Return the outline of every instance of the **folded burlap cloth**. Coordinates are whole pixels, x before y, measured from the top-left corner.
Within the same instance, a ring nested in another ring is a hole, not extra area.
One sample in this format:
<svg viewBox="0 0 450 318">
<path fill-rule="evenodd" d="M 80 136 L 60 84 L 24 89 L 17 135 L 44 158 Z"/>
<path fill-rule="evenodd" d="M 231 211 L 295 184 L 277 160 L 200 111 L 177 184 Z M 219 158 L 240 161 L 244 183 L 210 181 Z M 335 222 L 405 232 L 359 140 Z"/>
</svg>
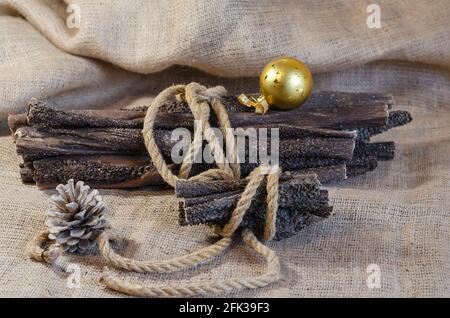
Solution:
<svg viewBox="0 0 450 318">
<path fill-rule="evenodd" d="M 227 93 L 221 85 L 209 89 L 195 82 L 185 85 L 177 85 L 167 88 L 157 96 L 147 111 L 144 121 L 143 135 L 146 147 L 153 163 L 164 180 L 174 188 L 178 179 L 186 179 L 190 173 L 196 149 L 200 149 L 204 137 L 210 146 L 218 169 L 211 169 L 189 179 L 189 180 L 240 179 L 240 168 L 236 155 L 236 146 L 227 112 L 219 98 Z M 186 255 L 159 262 L 134 260 L 120 256 L 110 247 L 109 241 L 115 238 L 110 230 L 104 230 L 97 236 L 96 241 L 100 253 L 111 265 L 125 270 L 143 273 L 166 273 L 173 272 L 197 265 L 204 261 L 214 257 L 228 248 L 247 211 L 258 188 L 267 177 L 267 190 L 265 222 L 263 240 L 271 240 L 275 234 L 275 225 L 278 206 L 278 187 L 280 167 L 262 164 L 250 173 L 247 184 L 228 223 L 222 227 L 214 227 L 215 233 L 223 237 L 215 243 Z M 114 277 L 106 271 L 100 281 L 111 289 L 127 294 L 137 296 L 165 297 L 172 296 L 193 296 L 251 288 L 260 288 L 281 279 L 279 260 L 274 251 L 260 242 L 251 230 L 243 229 L 242 236 L 244 243 L 264 257 L 267 263 L 267 271 L 260 276 L 235 278 L 202 283 L 180 285 L 144 286 L 129 283 Z M 186 101 L 196 120 L 200 121 L 200 128 L 196 132 L 181 166 L 178 176 L 174 175 L 163 158 L 154 138 L 153 129 L 156 116 L 160 107 L 171 98 L 182 98 Z M 62 253 L 61 247 L 49 241 L 49 231 L 47 230 L 38 234 L 29 245 L 29 254 L 33 259 L 53 263 Z M 230 160 L 226 157 L 220 144 L 209 123 L 211 109 L 215 114 L 227 145 L 233 145 L 228 147 Z M 50 246 L 44 249 L 43 245 Z"/>
</svg>

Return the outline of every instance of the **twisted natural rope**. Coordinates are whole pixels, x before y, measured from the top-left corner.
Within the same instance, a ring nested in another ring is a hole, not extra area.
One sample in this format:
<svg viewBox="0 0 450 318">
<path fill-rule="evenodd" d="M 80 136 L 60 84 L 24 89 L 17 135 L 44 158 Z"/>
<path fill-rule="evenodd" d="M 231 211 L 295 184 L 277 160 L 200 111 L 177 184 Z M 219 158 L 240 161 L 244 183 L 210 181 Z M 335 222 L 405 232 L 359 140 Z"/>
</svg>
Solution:
<svg viewBox="0 0 450 318">
<path fill-rule="evenodd" d="M 202 133 L 209 144 L 214 155 L 215 161 L 219 168 L 236 179 L 240 179 L 240 167 L 236 156 L 235 145 L 231 138 L 228 141 L 234 145 L 230 147 L 232 154 L 232 163 L 231 168 L 226 158 L 220 144 L 209 123 L 210 114 L 209 101 L 216 114 L 221 130 L 225 131 L 224 136 L 229 136 L 229 129 L 231 126 L 226 110 L 217 98 L 221 94 L 225 94 L 224 88 L 220 86 L 212 89 L 207 89 L 203 86 L 196 83 L 192 83 L 187 85 L 176 85 L 168 88 L 163 91 L 156 97 L 147 111 L 144 121 L 143 135 L 145 144 L 154 165 L 163 179 L 174 188 L 177 180 L 187 178 L 195 158 L 195 150 L 200 149 L 203 141 Z M 154 137 L 153 130 L 154 124 L 159 108 L 163 105 L 173 96 L 183 94 L 196 120 L 200 122 L 201 126 L 195 133 L 193 142 L 191 144 L 180 168 L 179 177 L 175 176 L 168 167 L 158 147 Z"/>
<path fill-rule="evenodd" d="M 192 83 L 185 86 L 178 85 L 167 88 L 157 96 L 148 110 L 144 122 L 143 134 L 146 147 L 153 162 L 159 173 L 166 182 L 174 187 L 179 179 L 187 178 L 191 169 L 196 154 L 195 149 L 201 149 L 203 135 L 210 146 L 219 169 L 211 169 L 191 178 L 191 180 L 232 179 L 240 179 L 240 168 L 237 156 L 235 141 L 230 130 L 231 126 L 226 110 L 218 98 L 225 93 L 225 89 L 220 86 L 208 89 L 196 83 Z M 278 206 L 278 185 L 280 170 L 278 166 L 272 173 L 267 173 L 270 167 L 264 164 L 257 168 L 247 177 L 248 182 L 236 206 L 228 223 L 216 232 L 223 237 L 212 245 L 200 249 L 190 254 L 158 262 L 148 261 L 139 261 L 123 257 L 114 252 L 110 246 L 109 241 L 115 236 L 106 231 L 97 236 L 97 245 L 102 256 L 110 263 L 116 267 L 131 271 L 168 273 L 194 266 L 219 254 L 230 246 L 232 236 L 238 228 L 258 189 L 267 174 L 267 202 L 266 219 L 263 236 L 263 240 L 269 240 L 273 238 L 276 230 L 275 225 Z M 192 296 L 210 293 L 225 292 L 247 288 L 259 288 L 279 280 L 281 276 L 278 257 L 271 249 L 261 243 L 250 230 L 246 229 L 242 232 L 244 242 L 267 260 L 267 269 L 265 273 L 256 277 L 244 278 L 236 278 L 205 283 L 191 284 L 172 286 L 143 286 L 131 284 L 113 277 L 106 272 L 100 280 L 111 289 L 135 296 Z M 196 120 L 200 121 L 201 126 L 195 133 L 194 138 L 182 163 L 178 177 L 172 173 L 160 152 L 153 135 L 153 128 L 158 110 L 170 97 L 182 95 L 187 102 Z M 62 249 L 56 244 L 51 244 L 47 250 L 41 247 L 50 241 L 47 230 L 39 233 L 30 243 L 28 247 L 28 253 L 34 260 L 52 263 L 62 254 Z M 209 123 L 210 107 L 215 111 L 219 126 L 226 140 L 227 150 L 231 157 L 231 162 L 228 161 L 220 144 L 212 130 Z"/>
<path fill-rule="evenodd" d="M 227 248 L 231 242 L 231 238 L 223 238 L 211 245 L 198 250 L 190 254 L 158 262 L 146 261 L 139 261 L 123 257 L 114 252 L 109 245 L 110 238 L 107 232 L 102 232 L 97 239 L 97 244 L 100 252 L 105 259 L 115 267 L 137 272 L 158 273 L 168 273 L 184 269 L 198 264 L 219 254 Z"/>
<path fill-rule="evenodd" d="M 170 297 L 193 296 L 203 295 L 213 293 L 228 292 L 245 289 L 251 289 L 263 287 L 280 279 L 280 267 L 279 260 L 274 251 L 270 249 L 259 241 L 250 230 L 243 230 L 243 236 L 244 242 L 258 253 L 266 258 L 268 270 L 263 274 L 257 277 L 243 278 L 236 278 L 225 280 L 219 280 L 212 282 L 183 285 L 149 286 L 143 286 L 126 282 L 117 278 L 113 277 L 108 273 L 102 276 L 101 281 L 110 288 L 132 296 L 149 297 Z"/>
<path fill-rule="evenodd" d="M 178 85 L 167 88 L 157 96 L 148 110 L 144 122 L 143 134 L 146 147 L 155 166 L 162 177 L 167 183 L 175 187 L 177 180 L 187 177 L 195 157 L 195 149 L 201 149 L 202 139 L 202 133 L 210 145 L 216 162 L 220 169 L 211 169 L 191 179 L 240 179 L 240 169 L 236 154 L 234 137 L 229 134 L 231 126 L 226 109 L 217 98 L 217 92 L 223 93 L 223 87 L 208 89 L 196 83 L 192 83 L 185 86 Z M 232 236 L 240 225 L 245 214 L 248 209 L 257 190 L 262 183 L 267 173 L 268 165 L 261 165 L 249 174 L 247 184 L 236 206 L 228 223 L 221 229 L 217 231 L 223 238 L 215 244 L 184 256 L 161 262 L 142 262 L 124 258 L 118 255 L 109 248 L 107 235 L 100 235 L 98 242 L 100 251 L 105 258 L 117 267 L 140 272 L 170 272 L 197 265 L 201 262 L 215 256 L 229 246 Z M 256 288 L 265 286 L 280 279 L 280 271 L 278 258 L 273 251 L 258 241 L 254 234 L 248 230 L 243 230 L 243 238 L 245 243 L 267 259 L 267 270 L 265 274 L 256 277 L 244 278 L 236 278 L 208 283 L 191 284 L 172 286 L 143 286 L 131 284 L 106 274 L 100 280 L 111 289 L 135 296 L 193 296 L 209 293 L 226 292 L 248 288 Z M 159 108 L 172 96 L 183 95 L 189 106 L 196 120 L 200 121 L 201 125 L 200 130 L 196 132 L 187 154 L 183 161 L 178 177 L 171 172 L 161 154 L 153 135 L 153 127 Z M 278 205 L 278 183 L 280 170 L 278 167 L 274 173 L 268 174 L 267 183 L 267 203 L 266 220 L 263 237 L 266 241 L 272 239 L 275 234 L 275 224 Z M 218 141 L 209 124 L 209 102 L 217 117 L 218 122 L 225 137 L 227 145 L 231 145 L 231 151 L 232 163 L 228 162 Z"/>
</svg>

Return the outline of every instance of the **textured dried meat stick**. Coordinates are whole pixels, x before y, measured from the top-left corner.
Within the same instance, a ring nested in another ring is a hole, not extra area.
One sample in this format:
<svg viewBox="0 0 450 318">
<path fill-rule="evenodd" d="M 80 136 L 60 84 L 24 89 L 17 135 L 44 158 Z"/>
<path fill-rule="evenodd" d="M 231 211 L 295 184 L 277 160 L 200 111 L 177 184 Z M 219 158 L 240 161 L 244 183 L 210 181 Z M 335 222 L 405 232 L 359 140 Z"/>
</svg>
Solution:
<svg viewBox="0 0 450 318">
<path fill-rule="evenodd" d="M 315 220 L 330 216 L 332 209 L 328 204 L 328 192 L 320 187 L 320 183 L 315 173 L 299 174 L 281 176 L 279 188 L 279 206 L 276 224 L 277 232 L 276 239 L 288 237 L 293 235 L 306 225 Z M 193 189 L 189 195 L 195 194 L 199 196 L 182 198 L 179 207 L 180 225 L 211 224 L 222 225 L 228 221 L 243 189 L 243 182 L 235 182 L 235 190 L 224 192 L 222 188 L 209 186 L 209 195 L 199 195 L 204 192 Z M 264 183 L 258 190 L 242 223 L 242 227 L 249 227 L 261 234 L 265 220 L 266 193 Z M 176 194 L 187 193 L 187 181 L 179 181 L 176 186 Z M 196 185 L 192 184 L 193 188 L 202 188 L 201 182 L 196 181 Z M 184 190 L 177 189 L 181 185 Z M 230 183 L 228 189 L 233 188 Z"/>
</svg>

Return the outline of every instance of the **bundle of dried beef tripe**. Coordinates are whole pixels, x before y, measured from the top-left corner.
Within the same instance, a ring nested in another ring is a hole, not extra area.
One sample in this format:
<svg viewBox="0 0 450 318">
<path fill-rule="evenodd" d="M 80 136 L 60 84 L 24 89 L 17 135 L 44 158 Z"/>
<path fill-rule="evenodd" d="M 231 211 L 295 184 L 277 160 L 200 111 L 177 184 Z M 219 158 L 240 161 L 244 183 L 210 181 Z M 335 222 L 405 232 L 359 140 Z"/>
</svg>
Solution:
<svg viewBox="0 0 450 318">
<path fill-rule="evenodd" d="M 270 149 L 270 128 L 279 128 L 279 159 L 283 172 L 280 185 L 280 206 L 277 227 L 278 238 L 289 236 L 315 218 L 327 217 L 331 213 L 327 191 L 321 188 L 321 184 L 333 183 L 376 169 L 378 160 L 390 160 L 394 158 L 395 146 L 394 141 L 370 142 L 371 137 L 411 121 L 411 115 L 406 111 L 392 110 L 393 98 L 389 95 L 362 93 L 322 92 L 312 94 L 304 105 L 289 111 L 270 111 L 264 115 L 254 114 L 251 109 L 239 104 L 235 96 L 222 97 L 222 101 L 228 112 L 232 128 L 267 128 Z M 96 188 L 130 188 L 163 184 L 147 153 L 141 132 L 147 107 L 119 110 L 60 110 L 36 99 L 31 99 L 27 114 L 10 115 L 9 121 L 17 151 L 24 161 L 20 165 L 20 172 L 23 183 L 36 183 L 39 189 L 51 188 L 70 179 L 82 180 Z M 203 223 L 222 224 L 226 222 L 243 188 L 245 181 L 227 184 L 219 182 L 215 185 L 198 182 L 189 186 L 177 185 L 176 193 L 182 199 L 180 205 L 180 223 L 185 225 Z M 182 127 L 194 131 L 194 119 L 185 102 L 173 100 L 161 108 L 155 123 L 155 137 L 159 147 L 167 162 L 171 162 L 172 147 L 179 141 L 171 138 L 173 129 Z M 244 221 L 249 227 L 257 228 L 262 223 L 257 221 L 265 196 L 261 190 Z M 249 174 L 260 162 L 241 162 L 242 177 Z M 209 169 L 211 164 L 195 164 L 192 174 Z M 175 173 L 179 166 L 173 163 L 171 167 Z M 250 152 L 246 142 L 246 156 Z M 199 189 L 210 189 L 203 192 Z"/>
</svg>

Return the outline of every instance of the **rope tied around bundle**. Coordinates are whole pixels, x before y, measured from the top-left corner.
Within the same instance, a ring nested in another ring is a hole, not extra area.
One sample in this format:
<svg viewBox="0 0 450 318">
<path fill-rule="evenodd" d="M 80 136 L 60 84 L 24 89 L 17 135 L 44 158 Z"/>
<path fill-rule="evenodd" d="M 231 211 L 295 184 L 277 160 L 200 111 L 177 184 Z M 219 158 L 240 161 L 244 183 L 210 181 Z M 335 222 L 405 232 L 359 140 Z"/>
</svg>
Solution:
<svg viewBox="0 0 450 318">
<path fill-rule="evenodd" d="M 175 85 L 164 90 L 156 97 L 147 111 L 144 121 L 143 134 L 145 145 L 154 165 L 165 182 L 174 187 L 179 179 L 196 180 L 239 180 L 241 176 L 235 141 L 227 111 L 219 99 L 227 92 L 222 86 L 207 88 L 195 82 L 186 85 Z M 278 191 L 280 168 L 263 164 L 253 170 L 247 178 L 248 182 L 237 203 L 228 222 L 221 228 L 216 227 L 215 232 L 222 237 L 215 243 L 186 255 L 158 262 L 152 261 L 141 261 L 123 257 L 116 253 L 110 246 L 109 242 L 112 238 L 109 230 L 104 230 L 97 236 L 96 241 L 100 253 L 109 263 L 118 268 L 143 273 L 166 273 L 173 272 L 197 265 L 218 255 L 230 246 L 233 237 L 240 225 L 258 189 L 266 178 L 266 208 L 263 240 L 271 240 L 275 236 L 278 205 Z M 279 259 L 275 252 L 260 242 L 250 229 L 242 229 L 243 242 L 266 259 L 267 269 L 265 273 L 258 276 L 237 278 L 201 283 L 155 286 L 145 286 L 134 284 L 112 276 L 108 271 L 102 275 L 101 282 L 111 289 L 133 296 L 168 297 L 192 296 L 245 289 L 260 288 L 277 281 L 281 278 Z M 194 137 L 183 160 L 177 176 L 173 174 L 163 157 L 155 141 L 153 128 L 159 108 L 172 98 L 181 98 L 185 100 L 196 120 L 200 123 L 200 127 L 194 133 Z M 196 153 L 196 149 L 202 149 L 203 136 L 209 144 L 216 164 L 218 168 L 209 170 L 188 179 Z M 62 252 L 51 245 L 47 250 L 40 248 L 48 239 L 48 231 L 43 231 L 35 238 L 29 248 L 29 255 L 36 260 L 52 263 Z M 226 156 L 218 139 L 210 125 L 211 109 L 215 113 L 219 127 L 225 139 L 230 160 Z"/>
</svg>

